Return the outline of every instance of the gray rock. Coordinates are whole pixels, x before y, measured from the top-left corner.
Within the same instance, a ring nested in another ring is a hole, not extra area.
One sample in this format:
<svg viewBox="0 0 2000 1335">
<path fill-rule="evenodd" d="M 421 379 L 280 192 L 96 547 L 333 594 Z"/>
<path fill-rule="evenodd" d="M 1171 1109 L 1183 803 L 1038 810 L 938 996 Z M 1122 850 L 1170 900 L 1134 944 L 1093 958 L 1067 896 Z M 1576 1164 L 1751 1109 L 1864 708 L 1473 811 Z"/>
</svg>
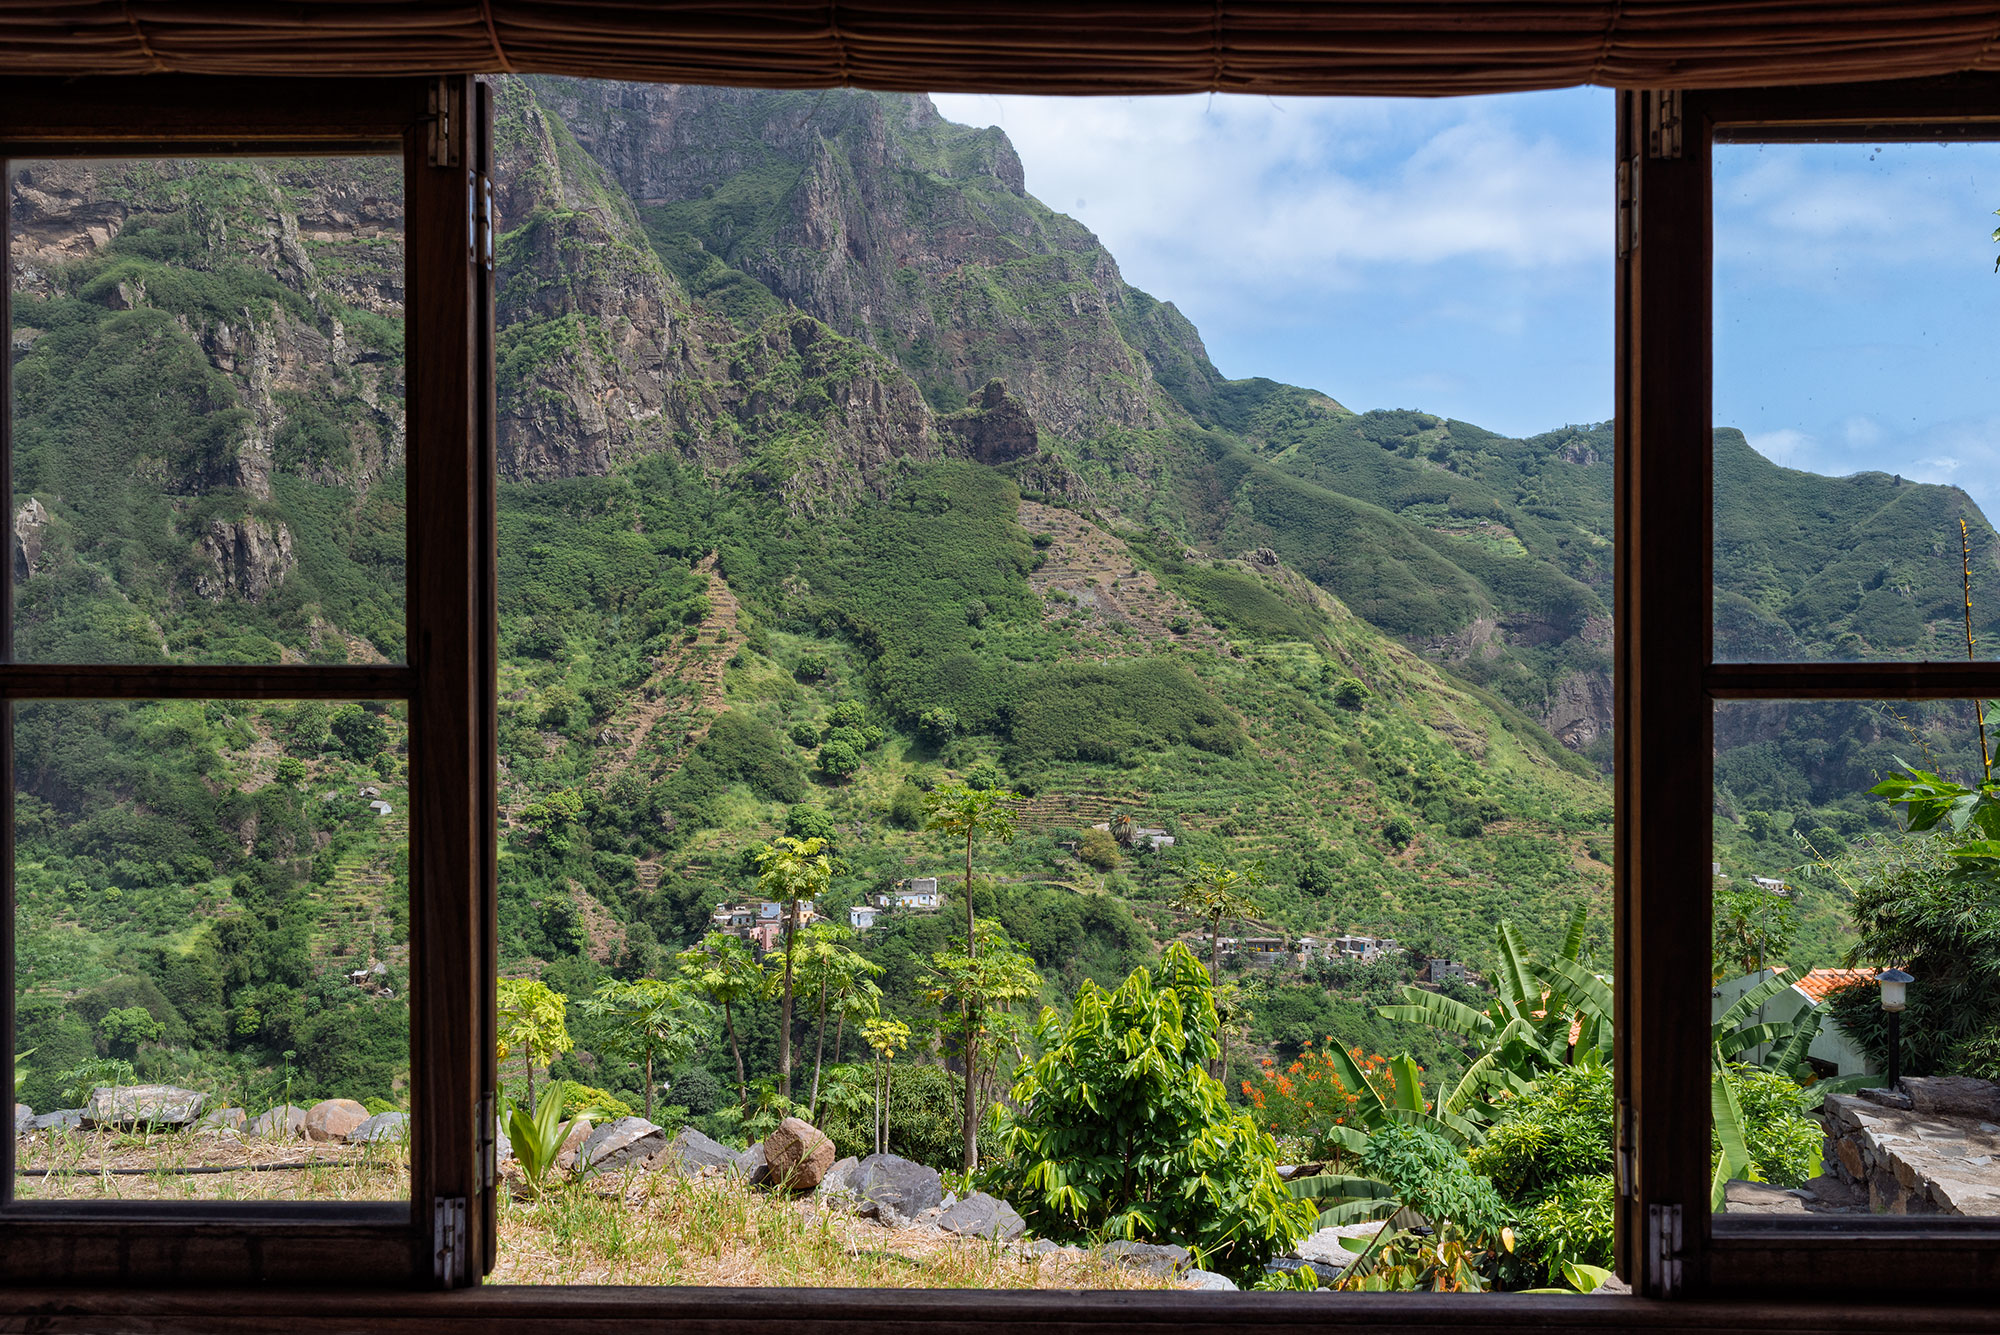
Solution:
<svg viewBox="0 0 2000 1335">
<path fill-rule="evenodd" d="M 285 1105 L 271 1109 L 251 1120 L 245 1132 L 247 1136 L 264 1139 L 283 1140 L 295 1140 L 304 1138 L 306 1110 L 294 1105 Z"/>
<path fill-rule="evenodd" d="M 241 1131 L 247 1122 L 247 1114 L 243 1108 L 226 1107 L 214 1109 L 204 1114 L 195 1124 L 195 1130 L 203 1132 L 232 1133 Z"/>
<path fill-rule="evenodd" d="M 1909 1077 L 1902 1080 L 1902 1088 L 1916 1112 L 1949 1117 L 1980 1119 L 2000 1119 L 2000 1084 L 1971 1077 L 1949 1076 L 1945 1077 Z"/>
<path fill-rule="evenodd" d="M 1296 1273 L 1302 1271 L 1309 1273 L 1317 1284 L 1327 1284 L 1338 1278 L 1339 1271 L 1323 1264 L 1316 1266 L 1311 1262 L 1297 1256 L 1279 1256 L 1265 1262 L 1266 1273 Z"/>
<path fill-rule="evenodd" d="M 1195 1268 L 1187 1270 L 1182 1277 L 1184 1288 L 1200 1291 L 1236 1291 L 1238 1286 L 1227 1277 L 1215 1272 Z"/>
<path fill-rule="evenodd" d="M 643 1159 L 667 1148 L 671 1140 L 662 1128 L 640 1117 L 625 1117 L 594 1130 L 583 1142 L 577 1157 L 578 1168 L 583 1171 L 600 1172 L 616 1169 L 630 1162 Z"/>
<path fill-rule="evenodd" d="M 1297 1244 L 1293 1249 L 1294 1254 L 1304 1260 L 1343 1269 L 1359 1257 L 1359 1249 L 1351 1249 L 1346 1245 L 1348 1240 L 1332 1227 L 1315 1233 Z M 1366 1242 L 1359 1242 L 1356 1248 L 1365 1248 Z"/>
<path fill-rule="evenodd" d="M 17 1102 L 14 1106 L 14 1131 L 17 1136 L 31 1129 L 35 1116 L 32 1107 Z"/>
<path fill-rule="evenodd" d="M 943 1210 L 936 1220 L 937 1226 L 944 1231 L 963 1236 L 971 1236 L 1009 1242 L 1025 1233 L 1025 1222 L 1009 1203 L 982 1192 L 977 1192 Z"/>
<path fill-rule="evenodd" d="M 510 1137 L 506 1134 L 504 1120 L 496 1118 L 495 1133 L 495 1166 L 512 1158 L 513 1154 Z"/>
<path fill-rule="evenodd" d="M 65 1131 L 80 1129 L 84 1121 L 84 1112 L 80 1109 L 65 1109 L 39 1115 L 33 1118 L 31 1129 L 36 1132 Z"/>
<path fill-rule="evenodd" d="M 95 1088 L 83 1111 L 84 1120 L 95 1127 L 118 1128 L 141 1126 L 184 1126 L 196 1120 L 208 1099 L 205 1094 L 166 1085 L 139 1085 Z"/>
<path fill-rule="evenodd" d="M 1028 1248 L 1029 1254 L 1038 1257 L 1054 1253 L 1063 1249 L 1051 1239 L 1041 1238 L 1033 1241 Z"/>
<path fill-rule="evenodd" d="M 860 1163 L 858 1158 L 850 1156 L 836 1161 L 821 1181 L 817 1194 L 827 1197 L 838 1195 L 853 1196 L 853 1173 Z"/>
<path fill-rule="evenodd" d="M 1115 1239 L 1096 1248 L 1096 1254 L 1104 1260 L 1156 1275 L 1171 1275 L 1186 1269 L 1191 1254 L 1184 1248 L 1174 1244 L 1158 1244 Z"/>
<path fill-rule="evenodd" d="M 1804 1215 L 1808 1212 L 1805 1200 L 1795 1192 L 1767 1184 L 1732 1179 L 1725 1186 L 1726 1212 L 1731 1215 L 1758 1215 L 1791 1214 Z"/>
<path fill-rule="evenodd" d="M 409 1117 L 403 1112 L 391 1111 L 372 1116 L 345 1135 L 346 1142 L 352 1144 L 368 1144 L 400 1140 L 407 1137 Z"/>
<path fill-rule="evenodd" d="M 684 1126 L 657 1156 L 657 1167 L 679 1174 L 692 1175 L 710 1168 L 729 1168 L 734 1166 L 738 1157 L 737 1152 L 690 1126 Z"/>
<path fill-rule="evenodd" d="M 941 1205 L 942 1181 L 936 1170 L 892 1154 L 872 1154 L 859 1162 L 851 1172 L 852 1189 L 856 1195 L 875 1207 L 876 1216 L 888 1222 L 896 1222 L 890 1216 L 913 1219 L 924 1211 Z"/>
</svg>

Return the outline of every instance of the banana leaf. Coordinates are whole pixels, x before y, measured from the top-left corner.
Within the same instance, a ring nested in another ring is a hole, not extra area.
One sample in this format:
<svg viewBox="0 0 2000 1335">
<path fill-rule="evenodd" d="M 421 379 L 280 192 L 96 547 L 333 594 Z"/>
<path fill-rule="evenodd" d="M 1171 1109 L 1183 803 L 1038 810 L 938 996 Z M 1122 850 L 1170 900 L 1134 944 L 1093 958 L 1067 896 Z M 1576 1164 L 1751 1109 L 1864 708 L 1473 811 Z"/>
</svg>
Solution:
<svg viewBox="0 0 2000 1335">
<path fill-rule="evenodd" d="M 1718 1054 L 1711 1082 L 1711 1112 L 1714 1132 L 1721 1148 L 1716 1161 L 1711 1187 L 1711 1210 L 1719 1211 L 1724 1208 L 1727 1182 L 1752 1174 L 1753 1161 L 1748 1148 L 1741 1109 Z"/>
<path fill-rule="evenodd" d="M 1587 1018 L 1607 1019 L 1613 1012 L 1613 1000 L 1611 988 L 1605 981 L 1569 958 L 1559 958 L 1549 962 L 1548 970 L 1557 986 L 1551 992 L 1547 1008 L 1553 1015 L 1559 1006 L 1570 1007 L 1582 1011 Z"/>
<path fill-rule="evenodd" d="M 1586 906 L 1579 904 L 1572 910 L 1566 933 L 1564 945 L 1559 957 L 1560 961 L 1574 963 L 1580 959 L 1588 910 Z"/>
<path fill-rule="evenodd" d="M 1738 1027 L 1767 1000 L 1791 987 L 1793 980 L 1781 969 L 1778 974 L 1752 987 L 1732 1004 L 1715 1023 L 1712 1029 L 1712 1038 L 1718 1040 L 1726 1033 Z"/>
<path fill-rule="evenodd" d="M 1498 981 L 1503 985 L 1501 995 L 1503 1000 L 1511 1001 L 1515 1011 L 1539 1009 L 1540 990 L 1525 961 L 1525 954 L 1510 923 L 1502 922 L 1498 929 L 1499 958 Z"/>
<path fill-rule="evenodd" d="M 1386 1018 L 1430 1026 L 1471 1039 L 1485 1045 L 1498 1027 L 1492 1017 L 1457 1000 L 1411 986 L 1402 990 L 1407 1002 L 1379 1007 L 1377 1013 Z"/>
</svg>

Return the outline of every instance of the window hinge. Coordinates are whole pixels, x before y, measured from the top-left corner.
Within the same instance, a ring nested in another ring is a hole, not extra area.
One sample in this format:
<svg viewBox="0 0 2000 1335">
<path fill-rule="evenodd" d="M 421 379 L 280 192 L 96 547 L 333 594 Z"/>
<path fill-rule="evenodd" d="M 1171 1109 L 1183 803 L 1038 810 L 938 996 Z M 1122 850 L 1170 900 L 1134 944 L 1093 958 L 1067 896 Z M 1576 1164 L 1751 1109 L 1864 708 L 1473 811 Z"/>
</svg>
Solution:
<svg viewBox="0 0 2000 1335">
<path fill-rule="evenodd" d="M 463 1197 L 436 1197 L 434 1201 L 434 1273 L 439 1287 L 448 1289 L 465 1285 L 467 1276 L 467 1228 L 468 1212 L 467 1199 Z"/>
<path fill-rule="evenodd" d="M 460 165 L 458 142 L 460 124 L 463 118 L 462 95 L 462 81 L 455 78 L 440 78 L 433 81 L 429 95 L 429 112 L 430 130 L 427 156 L 429 165 L 435 167 L 454 167 Z"/>
<path fill-rule="evenodd" d="M 1679 159 L 1682 155 L 1682 116 L 1683 96 L 1681 90 L 1652 90 L 1644 93 L 1648 132 L 1648 156 L 1655 159 Z"/>
<path fill-rule="evenodd" d="M 1617 257 L 1623 259 L 1629 257 L 1636 248 L 1638 241 L 1639 219 L 1638 200 L 1640 176 L 1637 160 L 1631 159 L 1619 162 L 1617 169 L 1617 204 L 1616 235 Z"/>
<path fill-rule="evenodd" d="M 1615 1125 L 1614 1172 L 1614 1189 L 1617 1197 L 1629 1199 L 1637 1195 L 1634 1186 L 1635 1172 L 1636 1118 L 1632 1105 L 1620 1099 L 1617 1105 Z"/>
<path fill-rule="evenodd" d="M 480 1098 L 477 1111 L 475 1140 L 477 1147 L 478 1166 L 475 1177 L 476 1186 L 481 1190 L 490 1190 L 496 1185 L 497 1171 L 497 1126 L 494 1094 L 489 1091 Z"/>
<path fill-rule="evenodd" d="M 1671 1298 L 1679 1296 L 1683 1285 L 1683 1207 L 1678 1204 L 1665 1205 L 1654 1203 L 1647 1206 L 1645 1286 L 1646 1297 Z"/>
</svg>

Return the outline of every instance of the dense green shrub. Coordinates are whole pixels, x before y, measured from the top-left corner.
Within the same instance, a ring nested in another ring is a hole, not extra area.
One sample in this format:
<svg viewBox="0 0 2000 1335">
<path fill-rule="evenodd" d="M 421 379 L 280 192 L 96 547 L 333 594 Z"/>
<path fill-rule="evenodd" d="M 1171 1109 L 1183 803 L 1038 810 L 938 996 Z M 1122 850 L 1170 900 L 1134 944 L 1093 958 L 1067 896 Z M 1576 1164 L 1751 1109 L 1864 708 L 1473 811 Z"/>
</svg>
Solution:
<svg viewBox="0 0 2000 1335">
<path fill-rule="evenodd" d="M 1181 1243 L 1197 1254 L 1204 1266 L 1244 1277 L 1256 1273 L 1270 1256 L 1311 1232 L 1317 1212 L 1310 1202 L 1291 1198 L 1277 1173 L 1277 1145 L 1244 1114 L 1230 1112 L 1222 1087 L 1205 1069 L 1217 1054 L 1216 1019 L 1208 974 L 1186 947 L 1175 943 L 1161 956 L 1159 985 L 1147 968 L 1137 969 L 1112 993 L 1086 981 L 1067 1020 L 1046 1010 L 1035 1031 L 1042 1055 L 1022 1071 L 1012 1094 L 1018 1109 L 1002 1132 L 1003 1157 L 985 1174 L 989 1187 L 1012 1202 L 1038 1235 L 1072 1242 L 1104 1235 Z"/>
</svg>

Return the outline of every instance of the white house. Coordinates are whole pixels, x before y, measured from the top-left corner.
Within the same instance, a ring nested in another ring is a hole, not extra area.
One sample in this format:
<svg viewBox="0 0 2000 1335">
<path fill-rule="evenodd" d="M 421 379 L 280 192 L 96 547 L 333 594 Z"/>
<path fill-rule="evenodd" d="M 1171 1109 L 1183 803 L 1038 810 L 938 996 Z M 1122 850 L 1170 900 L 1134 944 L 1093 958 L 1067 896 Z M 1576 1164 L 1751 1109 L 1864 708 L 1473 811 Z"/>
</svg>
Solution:
<svg viewBox="0 0 2000 1335">
<path fill-rule="evenodd" d="M 942 897 L 938 888 L 938 878 L 934 877 L 908 879 L 900 883 L 888 894 L 886 907 L 907 911 L 935 911 L 942 907 Z"/>
<path fill-rule="evenodd" d="M 872 929 L 881 910 L 873 906 L 859 904 L 849 907 L 848 912 L 849 925 L 852 930 L 861 931 Z"/>
<path fill-rule="evenodd" d="M 1767 999 L 1757 1010 L 1755 1023 L 1786 1023 L 1845 988 L 1874 983 L 1875 969 L 1816 969 L 1795 980 L 1791 986 Z M 1855 1042 L 1828 1016 L 1824 1016 L 1806 1056 L 1823 1075 L 1872 1074 L 1874 1069 Z M 1712 991 L 1711 1021 L 1719 1021 L 1724 1011 L 1751 989 L 1780 973 L 1781 969 L 1768 969 L 1720 982 Z M 1768 1055 L 1768 1046 L 1759 1046 L 1740 1055 L 1739 1060 L 1755 1062 Z"/>
</svg>

